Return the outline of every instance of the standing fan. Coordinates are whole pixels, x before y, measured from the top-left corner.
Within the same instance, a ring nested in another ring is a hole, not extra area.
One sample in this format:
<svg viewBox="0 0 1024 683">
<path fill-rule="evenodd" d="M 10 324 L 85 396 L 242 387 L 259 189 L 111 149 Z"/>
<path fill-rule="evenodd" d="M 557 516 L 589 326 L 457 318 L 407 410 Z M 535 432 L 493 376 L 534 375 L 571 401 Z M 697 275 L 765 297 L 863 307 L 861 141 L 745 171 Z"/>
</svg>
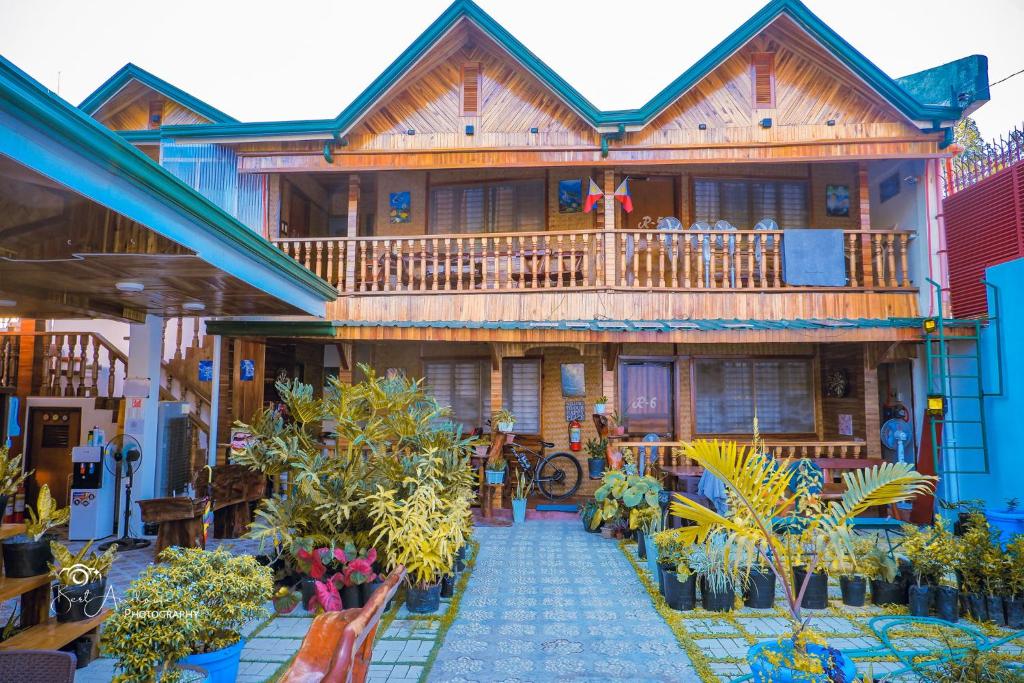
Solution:
<svg viewBox="0 0 1024 683">
<path fill-rule="evenodd" d="M 897 455 L 897 461 L 902 463 L 906 462 L 905 455 L 905 448 L 904 444 L 908 443 L 912 437 L 911 426 L 908 422 L 900 418 L 891 418 L 882 425 L 880 432 L 881 442 L 888 449 L 895 451 Z"/>
<path fill-rule="evenodd" d="M 152 543 L 148 540 L 132 537 L 129 524 L 131 512 L 131 495 L 135 475 L 141 465 L 142 450 L 137 438 L 124 434 L 118 434 L 107 443 L 102 452 L 104 468 L 115 478 L 115 507 L 114 517 L 116 523 L 119 512 L 121 481 L 122 476 L 126 476 L 124 518 L 121 538 L 101 544 L 98 549 L 105 550 L 113 545 L 118 545 L 118 552 L 147 547 Z"/>
</svg>

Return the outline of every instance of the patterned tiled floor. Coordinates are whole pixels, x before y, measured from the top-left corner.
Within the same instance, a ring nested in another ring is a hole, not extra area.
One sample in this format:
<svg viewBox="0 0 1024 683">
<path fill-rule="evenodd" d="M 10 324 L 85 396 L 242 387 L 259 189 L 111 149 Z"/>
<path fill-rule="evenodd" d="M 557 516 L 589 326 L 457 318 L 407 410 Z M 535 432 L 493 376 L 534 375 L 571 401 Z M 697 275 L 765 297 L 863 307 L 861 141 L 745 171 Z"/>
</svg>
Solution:
<svg viewBox="0 0 1024 683">
<path fill-rule="evenodd" d="M 606 681 L 697 681 L 691 662 L 651 603 L 616 543 L 588 533 L 575 521 L 534 521 L 511 527 L 485 527 L 475 530 L 481 548 L 460 609 L 430 671 L 428 680 L 449 683 L 485 682 Z"/>
</svg>

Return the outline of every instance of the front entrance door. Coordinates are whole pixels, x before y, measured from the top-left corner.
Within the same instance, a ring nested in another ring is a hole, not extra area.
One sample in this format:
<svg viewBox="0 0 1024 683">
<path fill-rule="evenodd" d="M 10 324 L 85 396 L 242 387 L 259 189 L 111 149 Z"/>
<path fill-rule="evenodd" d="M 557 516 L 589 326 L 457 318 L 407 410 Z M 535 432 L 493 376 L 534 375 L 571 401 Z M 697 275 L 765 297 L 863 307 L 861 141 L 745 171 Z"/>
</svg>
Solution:
<svg viewBox="0 0 1024 683">
<path fill-rule="evenodd" d="M 669 360 L 625 360 L 620 365 L 621 410 L 622 423 L 626 428 L 627 433 L 636 438 L 642 438 L 649 434 L 655 434 L 662 440 L 672 440 L 675 431 L 674 416 L 674 363 Z"/>
<path fill-rule="evenodd" d="M 629 185 L 634 209 L 632 213 L 624 214 L 623 226 L 627 229 L 644 229 L 651 230 L 655 229 L 659 218 L 672 216 L 677 217 L 677 208 L 675 188 L 675 178 L 669 177 L 652 176 L 644 179 L 630 179 Z"/>
<path fill-rule="evenodd" d="M 25 467 L 36 471 L 26 484 L 26 501 L 34 507 L 39 489 L 43 484 L 48 485 L 56 504 L 61 507 L 69 505 L 69 481 L 72 473 L 71 449 L 79 444 L 81 414 L 79 408 L 45 408 L 33 407 L 29 414 L 30 434 Z"/>
</svg>

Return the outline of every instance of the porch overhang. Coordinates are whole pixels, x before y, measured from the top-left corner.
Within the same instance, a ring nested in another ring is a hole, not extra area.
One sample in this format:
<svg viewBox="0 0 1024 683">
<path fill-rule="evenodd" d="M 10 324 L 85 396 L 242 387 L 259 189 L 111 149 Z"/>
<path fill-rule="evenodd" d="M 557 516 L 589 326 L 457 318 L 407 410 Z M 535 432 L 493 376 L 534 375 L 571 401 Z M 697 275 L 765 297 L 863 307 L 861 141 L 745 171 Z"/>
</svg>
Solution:
<svg viewBox="0 0 1024 683">
<path fill-rule="evenodd" d="M 301 314 L 324 316 L 326 303 L 337 298 L 334 289 L 219 207 L 175 178 L 125 141 L 53 94 L 4 59 L 0 58 L 0 203 L 5 210 L 0 218 L 0 298 L 5 301 L 4 313 L 29 317 L 111 317 L 137 320 L 146 314 L 178 315 L 189 302 L 203 304 L 205 315 Z M 120 292 L 117 282 L 142 285 L 142 291 Z"/>
</svg>

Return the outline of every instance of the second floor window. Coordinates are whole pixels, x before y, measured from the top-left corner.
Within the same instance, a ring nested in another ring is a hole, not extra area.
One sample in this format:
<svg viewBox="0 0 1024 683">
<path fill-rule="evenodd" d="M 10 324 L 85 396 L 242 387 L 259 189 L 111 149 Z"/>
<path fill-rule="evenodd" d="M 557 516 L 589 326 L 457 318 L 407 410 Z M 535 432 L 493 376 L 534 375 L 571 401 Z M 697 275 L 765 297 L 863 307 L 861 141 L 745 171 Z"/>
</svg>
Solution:
<svg viewBox="0 0 1024 683">
<path fill-rule="evenodd" d="M 718 220 L 724 220 L 741 230 L 753 229 L 755 224 L 762 219 L 771 218 L 782 228 L 792 228 L 809 227 L 808 196 L 807 182 L 801 181 L 749 179 L 715 179 L 703 178 L 694 180 L 694 221 L 704 221 L 713 226 Z"/>
<path fill-rule="evenodd" d="M 761 433 L 803 435 L 815 433 L 815 406 L 812 364 L 809 359 L 792 358 L 738 359 L 705 359 L 693 360 L 693 390 L 695 433 L 702 435 L 752 434 L 753 419 L 756 413 Z"/>
<path fill-rule="evenodd" d="M 429 197 L 429 232 L 433 234 L 460 233 L 539 231 L 544 230 L 545 210 L 545 189 L 543 179 L 506 181 L 431 187 Z"/>
</svg>

